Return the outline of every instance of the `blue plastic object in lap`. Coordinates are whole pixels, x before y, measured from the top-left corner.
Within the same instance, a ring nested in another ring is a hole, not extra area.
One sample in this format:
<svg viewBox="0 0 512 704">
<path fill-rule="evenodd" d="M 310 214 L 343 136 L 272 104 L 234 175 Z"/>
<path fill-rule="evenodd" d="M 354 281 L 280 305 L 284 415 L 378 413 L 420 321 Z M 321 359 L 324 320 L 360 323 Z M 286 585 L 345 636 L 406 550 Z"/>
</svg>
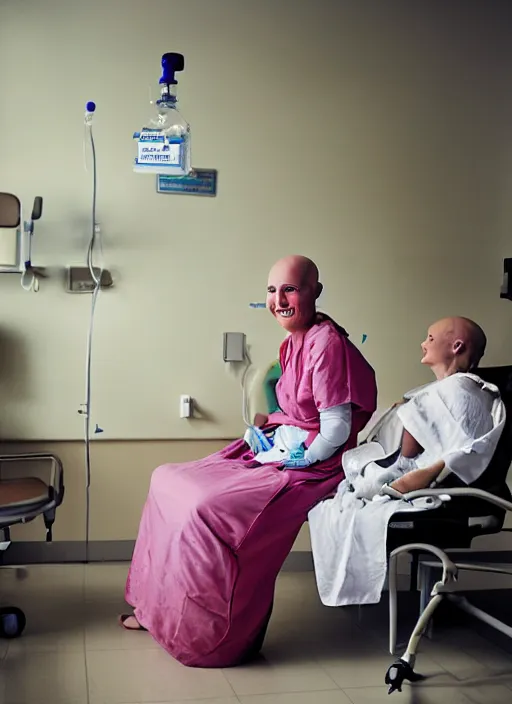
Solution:
<svg viewBox="0 0 512 704">
<path fill-rule="evenodd" d="M 305 446 L 302 444 L 297 448 L 291 451 L 289 459 L 284 462 L 283 466 L 287 468 L 298 469 L 307 467 L 312 463 L 305 456 Z"/>
<path fill-rule="evenodd" d="M 303 444 L 300 445 L 300 446 L 292 450 L 291 450 L 289 459 L 292 460 L 296 460 L 303 459 L 305 454 L 305 448 Z"/>
<path fill-rule="evenodd" d="M 273 446 L 272 440 L 266 436 L 264 432 L 259 428 L 255 426 L 250 426 L 247 430 L 244 437 L 245 440 L 255 455 L 261 452 L 269 451 Z"/>
<path fill-rule="evenodd" d="M 308 458 L 302 457 L 304 458 L 291 459 L 287 460 L 283 465 L 285 468 L 296 469 L 301 469 L 310 466 L 311 462 Z"/>
</svg>

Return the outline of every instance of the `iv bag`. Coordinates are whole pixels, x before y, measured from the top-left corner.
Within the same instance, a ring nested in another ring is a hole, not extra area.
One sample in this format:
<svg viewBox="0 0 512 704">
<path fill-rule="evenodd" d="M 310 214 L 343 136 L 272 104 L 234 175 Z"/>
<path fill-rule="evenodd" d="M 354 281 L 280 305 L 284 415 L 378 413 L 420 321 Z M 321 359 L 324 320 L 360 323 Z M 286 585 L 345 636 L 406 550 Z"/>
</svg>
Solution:
<svg viewBox="0 0 512 704">
<path fill-rule="evenodd" d="M 160 97 L 155 103 L 156 110 L 154 115 L 150 118 L 146 126 L 133 135 L 138 144 L 138 153 L 134 165 L 134 171 L 141 173 L 165 174 L 178 177 L 187 176 L 191 171 L 190 144 L 190 126 L 178 110 L 177 83 L 174 73 L 184 69 L 184 57 L 180 54 L 167 53 L 162 58 L 163 75 L 160 80 Z"/>
</svg>

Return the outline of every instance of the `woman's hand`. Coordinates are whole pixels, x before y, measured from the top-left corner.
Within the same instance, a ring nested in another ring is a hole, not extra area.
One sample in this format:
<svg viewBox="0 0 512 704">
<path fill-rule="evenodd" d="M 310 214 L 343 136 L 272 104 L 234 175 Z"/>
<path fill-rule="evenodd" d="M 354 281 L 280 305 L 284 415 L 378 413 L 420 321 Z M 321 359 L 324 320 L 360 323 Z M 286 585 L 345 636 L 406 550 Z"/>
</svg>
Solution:
<svg viewBox="0 0 512 704">
<path fill-rule="evenodd" d="M 260 428 L 266 425 L 268 421 L 268 416 L 264 414 L 258 413 L 255 415 L 254 422 L 254 426 Z"/>
</svg>

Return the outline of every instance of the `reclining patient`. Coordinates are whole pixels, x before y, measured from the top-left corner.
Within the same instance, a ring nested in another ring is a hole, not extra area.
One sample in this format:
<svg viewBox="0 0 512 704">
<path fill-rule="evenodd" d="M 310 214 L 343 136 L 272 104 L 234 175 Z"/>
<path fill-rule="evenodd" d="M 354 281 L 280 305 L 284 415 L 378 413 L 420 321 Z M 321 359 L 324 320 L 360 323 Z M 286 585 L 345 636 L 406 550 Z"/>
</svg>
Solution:
<svg viewBox="0 0 512 704">
<path fill-rule="evenodd" d="M 254 423 L 270 434 L 281 426 L 306 431 L 303 451 L 284 455 L 285 461 L 259 457 L 243 439 L 202 460 L 158 467 L 153 473 L 126 586 L 125 598 L 134 608 L 134 616 L 121 616 L 122 625 L 129 629 L 146 629 L 174 658 L 189 666 L 222 667 L 234 665 L 256 654 L 262 644 L 271 611 L 276 577 L 311 507 L 332 493 L 343 477 L 340 458 L 345 449 L 356 447 L 358 435 L 376 410 L 376 387 L 374 371 L 337 323 L 316 313 L 316 302 L 322 290 L 316 265 L 306 258 L 294 256 L 281 260 L 273 267 L 268 278 L 267 308 L 289 334 L 280 348 L 281 377 L 275 389 L 280 411 L 267 417 L 257 417 Z"/>
<path fill-rule="evenodd" d="M 309 521 L 317 584 L 322 602 L 329 606 L 378 603 L 386 575 L 386 536 L 389 519 L 397 511 L 436 508 L 440 501 L 428 506 L 422 498 L 412 504 L 399 500 L 403 493 L 443 484 L 450 474 L 467 485 L 476 481 L 486 469 L 494 453 L 504 425 L 505 411 L 498 388 L 469 372 L 476 368 L 485 350 L 486 338 L 480 327 L 467 318 L 447 318 L 432 325 L 422 346 L 422 363 L 430 366 L 437 380 L 408 393 L 400 404 L 395 404 L 370 431 L 365 442 L 344 454 L 343 465 L 346 479 L 340 484 L 334 497 L 316 506 L 309 514 Z M 395 499 L 380 495 L 385 483 L 395 490 Z"/>
</svg>

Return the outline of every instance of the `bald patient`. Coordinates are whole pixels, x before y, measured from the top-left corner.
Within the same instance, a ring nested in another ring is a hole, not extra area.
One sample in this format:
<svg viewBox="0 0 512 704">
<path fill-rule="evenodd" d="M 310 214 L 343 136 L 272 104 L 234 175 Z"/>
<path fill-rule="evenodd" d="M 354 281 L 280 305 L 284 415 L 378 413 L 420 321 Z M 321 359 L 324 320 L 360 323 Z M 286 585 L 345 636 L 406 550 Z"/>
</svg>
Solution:
<svg viewBox="0 0 512 704">
<path fill-rule="evenodd" d="M 316 302 L 322 290 L 316 265 L 304 256 L 289 256 L 275 263 L 267 280 L 267 308 L 288 334 L 280 348 L 281 376 L 275 388 L 279 411 L 256 419 L 251 435 L 265 437 L 268 446 L 279 432 L 297 432 L 304 438 L 293 453 L 263 457 L 245 438 L 235 441 L 219 452 L 195 461 L 160 465 L 153 473 L 124 594 L 135 612 L 120 616 L 121 626 L 132 631 L 146 629 L 165 650 L 183 664 L 202 667 L 227 667 L 250 659 L 260 650 L 271 613 L 276 577 L 310 509 L 331 493 L 342 479 L 341 455 L 356 444 L 357 436 L 376 410 L 376 374 L 358 349 L 349 340 L 346 331 L 327 316 L 317 314 Z"/>
<path fill-rule="evenodd" d="M 450 317 L 431 325 L 422 346 L 422 363 L 432 369 L 435 380 L 405 394 L 402 402 L 390 408 L 369 431 L 365 441 L 343 454 L 342 463 L 346 479 L 338 486 L 334 496 L 314 507 L 308 517 L 318 590 L 323 604 L 333 606 L 379 603 L 387 572 L 388 526 L 395 512 L 409 509 L 401 501 L 404 494 L 431 487 L 469 486 L 483 480 L 504 427 L 505 409 L 498 388 L 480 378 L 476 370 L 487 345 L 485 335 L 476 323 L 466 318 Z"/>
<path fill-rule="evenodd" d="M 324 316 L 317 315 L 316 302 L 324 288 L 319 281 L 319 271 L 314 262 L 303 256 L 296 255 L 283 258 L 276 262 L 269 273 L 267 291 L 267 308 L 280 324 L 292 336 L 286 344 L 286 350 L 299 346 L 306 332 L 316 330 L 314 346 L 326 352 L 330 336 L 332 345 L 338 345 L 340 338 L 345 336 L 345 331 L 336 326 Z M 327 403 L 324 408 L 318 408 L 320 427 L 319 432 L 300 459 L 286 461 L 284 465 L 288 467 L 301 468 L 330 457 L 349 439 L 352 427 L 352 403 L 348 400 L 341 404 Z M 268 417 L 257 414 L 254 425 L 262 426 L 269 423 Z M 270 419 L 273 423 L 287 424 L 287 419 L 279 413 Z M 332 362 L 330 368 L 324 361 L 324 371 L 334 373 Z M 297 369 L 295 366 L 292 386 L 297 383 Z M 333 379 L 333 387 L 342 387 Z M 259 454 L 258 461 L 265 461 L 264 456 Z"/>
<path fill-rule="evenodd" d="M 427 336 L 421 347 L 423 355 L 421 360 L 422 364 L 430 367 L 438 381 L 458 373 L 467 373 L 473 371 L 478 365 L 485 352 L 486 344 L 486 337 L 480 326 L 470 319 L 463 317 L 448 317 L 435 323 L 428 329 Z M 394 489 L 403 493 L 428 487 L 439 475 L 445 467 L 445 463 L 441 460 L 428 467 L 410 471 L 400 478 L 394 481 L 391 485 Z M 424 449 L 408 431 L 404 430 L 402 438 L 401 457 L 412 460 L 420 455 Z"/>
<path fill-rule="evenodd" d="M 307 257 L 297 255 L 293 255 L 278 260 L 271 269 L 268 276 L 267 297 L 267 308 L 285 330 L 290 333 L 299 333 L 312 327 L 316 317 L 316 302 L 324 288 L 319 281 L 319 272 L 315 263 Z M 265 425 L 268 421 L 268 416 L 257 413 L 254 423 L 258 426 Z"/>
</svg>

